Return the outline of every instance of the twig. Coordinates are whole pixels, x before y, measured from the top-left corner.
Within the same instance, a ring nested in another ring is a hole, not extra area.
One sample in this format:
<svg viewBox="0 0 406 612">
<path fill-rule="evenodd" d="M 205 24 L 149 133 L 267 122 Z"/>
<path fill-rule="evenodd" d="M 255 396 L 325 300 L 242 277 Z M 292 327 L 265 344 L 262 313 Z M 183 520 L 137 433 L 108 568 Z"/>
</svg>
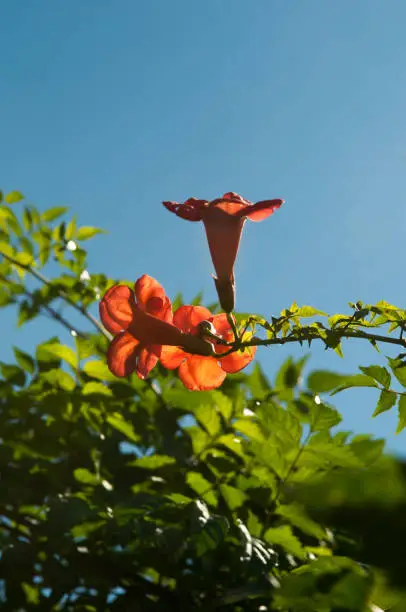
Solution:
<svg viewBox="0 0 406 612">
<path fill-rule="evenodd" d="M 59 297 L 63 299 L 84 316 L 109 340 L 111 340 L 111 335 L 97 319 L 87 311 L 85 307 L 72 300 L 66 292 L 62 290 L 59 290 Z M 9 262 L 25 270 L 44 284 L 51 287 L 55 285 L 49 279 L 29 265 L 20 263 L 19 261 L 8 255 L 3 252 L 0 252 Z"/>
</svg>

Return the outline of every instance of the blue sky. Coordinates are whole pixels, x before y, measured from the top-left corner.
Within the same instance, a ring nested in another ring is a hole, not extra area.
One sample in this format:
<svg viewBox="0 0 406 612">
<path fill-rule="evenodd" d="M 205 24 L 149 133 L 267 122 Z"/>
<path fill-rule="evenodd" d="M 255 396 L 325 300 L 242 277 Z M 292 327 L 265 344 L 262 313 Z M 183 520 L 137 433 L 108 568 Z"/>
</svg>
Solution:
<svg viewBox="0 0 406 612">
<path fill-rule="evenodd" d="M 18 188 L 37 206 L 70 205 L 82 225 L 99 225 L 110 231 L 91 246 L 90 270 L 135 279 L 145 272 L 160 280 L 171 297 L 180 290 L 188 300 L 202 289 L 208 303 L 215 299 L 211 262 L 200 224 L 185 223 L 163 209 L 161 200 L 181 200 L 193 196 L 210 199 L 232 190 L 253 201 L 281 196 L 287 203 L 266 222 L 246 225 L 237 266 L 238 310 L 271 315 L 290 305 L 293 300 L 332 312 L 345 312 L 348 301 L 385 299 L 400 306 L 405 304 L 403 245 L 405 233 L 406 157 L 406 36 L 406 3 L 402 0 L 329 1 L 212 0 L 202 3 L 185 0 L 142 2 L 132 0 L 8 1 L 1 3 L 2 53 L 0 72 L 0 117 L 1 123 L 0 180 L 3 190 Z M 337 397 L 336 405 L 343 411 L 345 428 L 387 437 L 390 450 L 405 453 L 406 432 L 395 437 L 396 411 L 371 419 L 377 392 L 354 390 Z M 346 360 L 315 347 L 308 367 L 354 372 L 359 364 L 377 363 L 379 355 L 363 342 L 345 343 Z M 3 336 L 0 359 L 9 359 L 12 344 L 30 349 L 52 329 L 46 319 L 17 331 L 13 326 L 13 313 L 1 311 Z M 257 352 L 263 367 L 271 377 L 287 354 L 302 355 L 302 349 L 278 347 Z"/>
</svg>

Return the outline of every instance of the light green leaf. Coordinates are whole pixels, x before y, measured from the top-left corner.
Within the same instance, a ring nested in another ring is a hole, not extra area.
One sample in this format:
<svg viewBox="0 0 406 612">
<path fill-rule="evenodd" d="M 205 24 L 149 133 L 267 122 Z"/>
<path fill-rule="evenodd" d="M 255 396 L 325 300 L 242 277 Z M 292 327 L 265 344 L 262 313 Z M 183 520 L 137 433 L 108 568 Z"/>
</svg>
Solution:
<svg viewBox="0 0 406 612">
<path fill-rule="evenodd" d="M 107 386 L 100 382 L 88 382 L 84 384 L 82 390 L 82 394 L 86 396 L 87 395 L 91 395 L 95 394 L 109 396 L 113 396 L 112 390 Z"/>
<path fill-rule="evenodd" d="M 217 506 L 217 500 L 213 490 L 213 487 L 210 482 L 203 477 L 199 472 L 189 471 L 186 477 L 186 481 L 189 487 L 195 491 L 199 496 L 209 504 L 213 506 Z"/>
<path fill-rule="evenodd" d="M 267 530 L 264 537 L 267 542 L 273 545 L 279 545 L 287 552 L 301 559 L 305 559 L 305 551 L 299 539 L 294 535 L 290 526 L 285 525 L 279 527 L 271 528 Z"/>
<path fill-rule="evenodd" d="M 114 428 L 124 434 L 127 438 L 133 442 L 139 442 L 139 437 L 134 430 L 133 426 L 130 422 L 125 421 L 121 414 L 116 412 L 116 413 L 107 416 L 107 422 Z"/>
<path fill-rule="evenodd" d="M 24 197 L 24 196 L 21 192 L 17 191 L 12 191 L 5 195 L 4 199 L 7 204 L 13 204 L 18 202 L 25 198 Z"/>
<path fill-rule="evenodd" d="M 304 305 L 300 307 L 299 307 L 298 311 L 295 313 L 297 316 L 305 318 L 319 315 L 323 316 L 327 316 L 327 313 L 326 313 L 311 306 Z"/>
<path fill-rule="evenodd" d="M 243 505 L 247 498 L 246 494 L 238 489 L 234 487 L 225 484 L 221 484 L 219 487 L 220 492 L 230 510 L 235 510 Z"/>
<path fill-rule="evenodd" d="M 391 376 L 389 372 L 383 367 L 376 365 L 372 365 L 367 367 L 361 367 L 359 368 L 364 374 L 373 378 L 387 389 L 389 388 L 391 381 Z"/>
<path fill-rule="evenodd" d="M 97 360 L 93 360 L 88 362 L 84 365 L 83 370 L 88 376 L 100 380 L 105 381 L 116 382 L 118 381 L 117 377 L 112 374 L 105 363 L 105 362 Z"/>
<path fill-rule="evenodd" d="M 310 390 L 317 393 L 321 393 L 330 391 L 334 389 L 344 382 L 348 377 L 347 375 L 339 374 L 334 372 L 321 370 L 317 370 L 312 372 L 309 376 L 307 380 L 307 385 Z"/>
<path fill-rule="evenodd" d="M 75 371 L 78 366 L 78 360 L 76 352 L 69 347 L 68 346 L 56 343 L 50 343 L 41 346 L 42 350 L 49 353 L 53 356 L 64 361 L 70 365 Z"/>
<path fill-rule="evenodd" d="M 83 226 L 78 229 L 76 236 L 77 240 L 81 240 L 82 241 L 87 240 L 91 238 L 95 235 L 101 233 L 106 233 L 102 229 L 90 226 Z"/>
<path fill-rule="evenodd" d="M 374 417 L 388 410 L 396 403 L 397 395 L 394 391 L 389 391 L 385 389 L 381 393 L 375 410 L 372 417 Z"/>
<path fill-rule="evenodd" d="M 54 369 L 47 372 L 41 373 L 41 378 L 45 380 L 50 384 L 57 387 L 67 391 L 71 391 L 75 388 L 76 384 L 73 378 L 66 372 L 62 370 L 58 369 Z"/>
<path fill-rule="evenodd" d="M 326 539 L 326 531 L 317 523 L 308 517 L 306 513 L 302 507 L 295 503 L 287 505 L 280 505 L 275 512 L 289 521 L 294 526 L 300 529 L 304 533 L 312 536 L 320 540 Z"/>
<path fill-rule="evenodd" d="M 130 466 L 135 467 L 151 470 L 159 469 L 168 465 L 176 464 L 175 458 L 164 455 L 154 454 L 156 455 L 147 456 L 137 459 L 129 464 Z"/>
<path fill-rule="evenodd" d="M 45 222 L 50 222 L 54 220 L 64 214 L 69 209 L 66 207 L 54 207 L 49 209 L 48 209 L 43 213 L 41 215 L 41 219 Z"/>
<path fill-rule="evenodd" d="M 398 405 L 398 424 L 396 432 L 397 434 L 401 432 L 406 426 L 406 395 L 400 395 Z"/>
<path fill-rule="evenodd" d="M 264 442 L 265 437 L 258 424 L 252 420 L 248 418 L 242 418 L 235 421 L 232 425 L 235 430 L 245 435 L 250 439 L 255 440 L 259 442 Z"/>
<path fill-rule="evenodd" d="M 96 486 L 99 485 L 100 481 L 96 474 L 92 473 L 87 469 L 83 468 L 78 468 L 74 470 L 74 478 L 79 482 L 84 484 Z"/>
<path fill-rule="evenodd" d="M 344 383 L 342 384 L 330 394 L 333 395 L 349 388 L 358 387 L 373 387 L 377 388 L 378 386 L 377 382 L 372 378 L 363 374 L 355 374 L 347 377 Z"/>
<path fill-rule="evenodd" d="M 211 437 L 213 437 L 220 432 L 221 428 L 221 423 L 220 418 L 215 407 L 211 407 L 210 405 L 206 404 L 199 404 L 194 411 L 194 415 L 197 421 L 198 421 Z"/>
<path fill-rule="evenodd" d="M 396 378 L 402 386 L 406 387 L 406 362 L 399 359 L 394 359 L 388 358 L 388 362 L 393 373 Z"/>
</svg>

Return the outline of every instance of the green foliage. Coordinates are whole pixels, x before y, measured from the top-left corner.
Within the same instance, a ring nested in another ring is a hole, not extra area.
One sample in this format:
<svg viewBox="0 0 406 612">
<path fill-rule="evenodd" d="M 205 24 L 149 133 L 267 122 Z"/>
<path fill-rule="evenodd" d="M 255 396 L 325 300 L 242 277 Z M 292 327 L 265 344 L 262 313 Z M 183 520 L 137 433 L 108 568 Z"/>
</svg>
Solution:
<svg viewBox="0 0 406 612">
<path fill-rule="evenodd" d="M 44 314 L 60 323 L 60 338 L 50 338 L 38 346 L 34 356 L 14 347 L 15 363 L 0 363 L 0 474 L 0 607 L 7 612 L 19 610 L 97 611 L 102 610 L 212 610 L 242 612 L 269 610 L 284 612 L 368 612 L 378 606 L 400 612 L 404 596 L 404 569 L 406 490 L 404 464 L 383 455 L 383 441 L 336 431 L 342 417 L 329 401 L 334 394 L 355 387 L 370 387 L 377 395 L 376 415 L 398 404 L 400 432 L 406 425 L 405 359 L 402 354 L 382 364 L 361 367 L 361 373 L 348 375 L 316 370 L 304 378 L 308 358 L 286 360 L 270 380 L 257 363 L 250 372 L 228 377 L 220 390 L 192 393 L 183 388 L 175 374 L 157 366 L 146 383 L 133 376 L 118 380 L 105 366 L 108 335 L 89 310 L 114 280 L 87 270 L 87 252 L 77 244 L 98 234 L 97 227 L 78 227 L 75 219 L 60 220 L 67 210 L 56 206 L 40 214 L 34 206 L 12 207 L 23 196 L 13 191 L 0 206 L 0 307 L 14 305 L 21 326 Z M 339 353 L 342 334 L 388 325 L 400 332 L 406 319 L 404 312 L 383 302 L 371 307 L 356 303 L 352 314 L 328 317 L 314 307 L 293 305 L 271 320 L 243 315 L 237 318 L 239 329 L 261 330 L 272 343 L 321 341 Z M 73 327 L 67 308 L 81 316 L 81 328 Z M 323 320 L 303 323 L 309 317 Z M 37 285 L 27 284 L 27 274 Z"/>
</svg>

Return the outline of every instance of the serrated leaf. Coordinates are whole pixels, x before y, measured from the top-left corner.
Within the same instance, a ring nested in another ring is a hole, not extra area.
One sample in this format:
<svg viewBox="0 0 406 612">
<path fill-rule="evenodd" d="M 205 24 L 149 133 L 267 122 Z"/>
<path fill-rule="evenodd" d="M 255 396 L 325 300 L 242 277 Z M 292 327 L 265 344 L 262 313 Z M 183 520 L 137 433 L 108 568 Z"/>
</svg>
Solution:
<svg viewBox="0 0 406 612">
<path fill-rule="evenodd" d="M 297 316 L 305 318 L 319 315 L 323 316 L 327 316 L 327 313 L 326 313 L 311 306 L 304 305 L 300 307 L 299 307 L 298 311 L 295 313 Z"/>
<path fill-rule="evenodd" d="M 400 395 L 398 405 L 398 424 L 396 432 L 397 434 L 401 432 L 406 426 L 406 395 Z"/>
<path fill-rule="evenodd" d="M 77 231 L 77 232 L 76 236 L 77 240 L 83 241 L 87 240 L 100 233 L 106 233 L 101 229 L 96 227 L 88 226 L 81 226 Z"/>
<path fill-rule="evenodd" d="M 75 371 L 78 366 L 78 358 L 76 352 L 69 347 L 68 346 L 56 343 L 42 345 L 42 350 L 49 353 L 55 357 L 64 361 L 70 365 Z"/>
<path fill-rule="evenodd" d="M 4 199 L 6 203 L 11 205 L 12 204 L 16 203 L 24 199 L 24 197 L 22 193 L 18 191 L 12 191 L 5 195 Z"/>
<path fill-rule="evenodd" d="M 84 384 L 82 390 L 82 394 L 86 396 L 87 395 L 92 395 L 94 394 L 107 396 L 111 397 L 113 394 L 112 390 L 101 382 L 88 382 Z"/>
<path fill-rule="evenodd" d="M 48 209 L 43 213 L 41 215 L 41 219 L 46 222 L 50 222 L 54 220 L 62 215 L 68 211 L 68 207 L 53 207 L 49 209 Z"/>
<path fill-rule="evenodd" d="M 389 365 L 394 375 L 398 381 L 402 386 L 406 387 L 406 362 L 400 359 L 396 359 L 388 358 Z"/>
<path fill-rule="evenodd" d="M 142 457 L 134 461 L 129 464 L 130 466 L 145 469 L 151 470 L 155 470 L 166 466 L 175 464 L 176 460 L 172 457 L 164 455 L 154 454 L 154 455 Z"/>
<path fill-rule="evenodd" d="M 360 367 L 359 369 L 366 375 L 371 377 L 384 386 L 386 389 L 389 388 L 391 381 L 391 376 L 389 372 L 383 367 L 376 365 L 372 365 L 367 367 Z"/>
<path fill-rule="evenodd" d="M 268 529 L 265 533 L 264 539 L 272 545 L 277 545 L 282 547 L 287 552 L 301 559 L 305 559 L 305 551 L 299 539 L 293 534 L 292 530 L 288 525 Z"/>
<path fill-rule="evenodd" d="M 116 412 L 116 413 L 108 415 L 106 420 L 113 428 L 119 431 L 124 434 L 127 438 L 133 442 L 139 442 L 140 438 L 138 434 L 134 430 L 133 425 L 125 420 L 121 414 Z"/>
<path fill-rule="evenodd" d="M 394 391 L 390 391 L 386 390 L 382 390 L 375 410 L 372 417 L 374 417 L 390 409 L 396 403 L 397 395 Z"/>
<path fill-rule="evenodd" d="M 90 377 L 95 378 L 99 380 L 113 382 L 117 382 L 118 379 L 112 374 L 105 363 L 97 360 L 93 360 L 86 363 L 83 367 L 83 371 Z"/>
</svg>

